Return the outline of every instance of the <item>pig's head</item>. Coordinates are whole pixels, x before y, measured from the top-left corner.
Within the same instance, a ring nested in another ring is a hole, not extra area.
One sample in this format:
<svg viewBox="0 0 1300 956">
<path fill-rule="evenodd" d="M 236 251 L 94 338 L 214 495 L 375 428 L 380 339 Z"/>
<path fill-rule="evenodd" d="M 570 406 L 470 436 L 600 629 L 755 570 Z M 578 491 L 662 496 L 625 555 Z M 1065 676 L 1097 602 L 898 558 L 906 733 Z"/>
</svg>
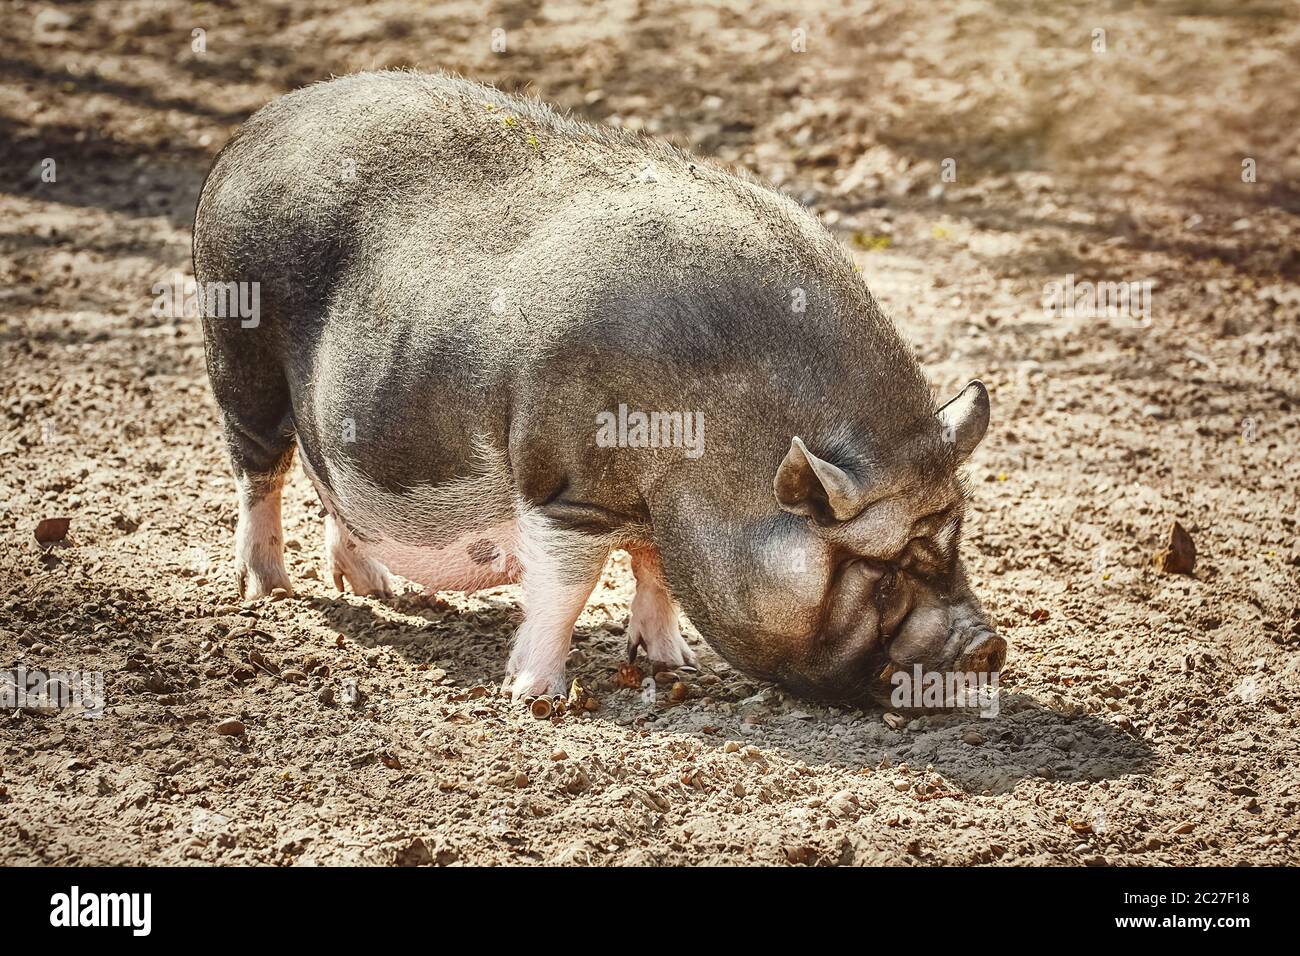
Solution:
<svg viewBox="0 0 1300 956">
<path fill-rule="evenodd" d="M 969 587 L 958 553 L 966 496 L 957 469 L 983 438 L 989 422 L 989 394 L 976 380 L 934 414 L 929 410 L 866 455 L 845 440 L 808 441 L 795 435 L 770 481 L 777 507 L 730 522 L 720 511 L 709 524 L 708 559 L 684 571 L 669 542 L 662 545 L 666 566 L 678 565 L 673 588 L 703 636 L 727 659 L 752 674 L 776 680 L 801 696 L 844 702 L 888 701 L 896 670 L 989 673 L 1001 667 L 1006 650 Z"/>
</svg>

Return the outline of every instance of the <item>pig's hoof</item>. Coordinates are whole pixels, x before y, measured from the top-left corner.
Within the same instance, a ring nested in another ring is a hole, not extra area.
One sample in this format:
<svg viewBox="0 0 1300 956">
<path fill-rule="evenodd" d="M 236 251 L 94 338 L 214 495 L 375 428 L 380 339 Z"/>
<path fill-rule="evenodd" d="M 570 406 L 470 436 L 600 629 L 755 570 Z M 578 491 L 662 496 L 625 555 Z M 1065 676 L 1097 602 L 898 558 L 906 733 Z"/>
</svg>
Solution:
<svg viewBox="0 0 1300 956">
<path fill-rule="evenodd" d="M 345 591 L 345 583 L 351 586 L 352 591 L 359 596 L 391 597 L 393 592 L 391 578 L 385 567 L 373 559 L 352 551 L 341 554 L 336 552 L 330 557 L 328 570 L 335 586 L 341 592 Z"/>
<path fill-rule="evenodd" d="M 507 678 L 504 688 L 510 692 L 512 702 L 516 704 L 534 697 L 563 697 L 566 693 L 563 674 L 557 676 L 524 671 Z"/>
<path fill-rule="evenodd" d="M 356 540 L 333 515 L 329 513 L 326 517 L 325 538 L 325 560 L 327 575 L 341 593 L 345 590 L 345 581 L 350 584 L 354 593 L 360 596 L 391 597 L 393 592 L 391 578 L 384 565 L 363 553 Z"/>
<path fill-rule="evenodd" d="M 277 564 L 249 562 L 237 559 L 236 566 L 237 583 L 240 596 L 245 601 L 254 601 L 269 595 L 277 588 L 292 593 L 293 589 L 283 564 Z"/>
<path fill-rule="evenodd" d="M 648 659 L 653 662 L 666 664 L 672 667 L 697 666 L 697 661 L 694 653 L 680 633 L 675 625 L 669 629 L 657 631 L 628 626 L 628 661 L 635 661 L 639 649 L 644 649 Z"/>
<path fill-rule="evenodd" d="M 345 581 L 357 596 L 391 597 L 393 593 L 391 579 L 386 569 L 380 564 L 372 559 L 364 559 L 366 565 L 359 567 L 350 567 L 345 570 L 340 570 L 337 565 L 332 570 L 332 578 L 337 589 L 341 592 L 345 591 Z"/>
</svg>

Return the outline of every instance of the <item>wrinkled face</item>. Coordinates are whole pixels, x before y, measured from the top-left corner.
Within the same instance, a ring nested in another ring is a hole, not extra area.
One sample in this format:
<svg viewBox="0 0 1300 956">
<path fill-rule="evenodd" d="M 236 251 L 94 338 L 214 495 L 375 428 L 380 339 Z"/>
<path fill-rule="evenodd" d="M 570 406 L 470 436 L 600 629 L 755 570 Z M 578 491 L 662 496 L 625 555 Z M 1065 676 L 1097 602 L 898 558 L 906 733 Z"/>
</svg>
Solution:
<svg viewBox="0 0 1300 956">
<path fill-rule="evenodd" d="M 803 570 L 774 574 L 770 594 L 782 596 L 789 611 L 778 618 L 775 607 L 768 606 L 762 616 L 783 621 L 785 655 L 774 677 L 800 695 L 835 700 L 888 699 L 895 670 L 911 673 L 915 664 L 925 671 L 989 672 L 1001 666 L 1006 644 L 993 632 L 968 585 L 957 553 L 965 502 L 960 484 L 951 475 L 890 492 L 850 520 L 825 522 L 812 519 L 786 533 L 786 541 L 804 552 Z"/>
<path fill-rule="evenodd" d="M 732 605 L 713 617 L 714 626 L 704 635 L 741 668 L 775 679 L 800 695 L 826 700 L 888 702 L 895 671 L 989 673 L 1002 667 L 1006 643 L 996 635 L 968 587 L 958 551 L 966 499 L 956 469 L 983 436 L 988 420 L 988 396 L 981 383 L 974 382 L 940 411 L 934 435 L 921 437 L 924 453 L 907 456 L 869 475 L 818 456 L 796 437 L 773 482 L 780 513 L 759 533 L 751 536 L 749 557 L 737 556 L 746 570 L 735 583 Z"/>
</svg>

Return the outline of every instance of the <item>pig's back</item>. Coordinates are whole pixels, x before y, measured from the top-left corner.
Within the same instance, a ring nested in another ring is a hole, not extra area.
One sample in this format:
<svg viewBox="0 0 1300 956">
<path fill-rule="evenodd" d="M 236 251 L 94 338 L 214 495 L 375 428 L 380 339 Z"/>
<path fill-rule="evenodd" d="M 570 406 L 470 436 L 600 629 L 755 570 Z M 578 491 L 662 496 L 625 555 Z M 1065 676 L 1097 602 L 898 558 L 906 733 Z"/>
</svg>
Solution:
<svg viewBox="0 0 1300 956">
<path fill-rule="evenodd" d="M 447 340 L 467 343 L 466 362 L 492 357 L 517 365 L 521 355 L 587 317 L 584 307 L 621 287 L 683 289 L 751 271 L 759 281 L 764 262 L 811 259 L 828 250 L 842 263 L 836 244 L 802 210 L 775 192 L 720 171 L 670 147 L 561 116 L 543 105 L 456 78 L 409 73 L 354 75 L 295 91 L 253 115 L 217 159 L 201 197 L 196 224 L 196 267 L 226 278 L 260 279 L 272 321 L 301 323 L 327 314 L 360 322 L 421 333 L 445 355 Z M 206 221 L 224 224 L 209 240 Z"/>
</svg>

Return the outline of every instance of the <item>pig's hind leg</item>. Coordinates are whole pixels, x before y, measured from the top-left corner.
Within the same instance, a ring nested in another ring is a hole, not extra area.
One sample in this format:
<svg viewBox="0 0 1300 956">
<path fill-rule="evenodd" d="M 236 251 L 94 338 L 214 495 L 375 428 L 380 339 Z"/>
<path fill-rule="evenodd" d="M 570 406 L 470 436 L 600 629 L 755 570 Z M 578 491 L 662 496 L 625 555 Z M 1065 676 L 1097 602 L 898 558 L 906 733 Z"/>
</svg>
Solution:
<svg viewBox="0 0 1300 956">
<path fill-rule="evenodd" d="M 605 539 L 558 527 L 539 514 L 526 512 L 519 518 L 516 556 L 522 568 L 521 582 L 524 618 L 516 633 L 508 663 L 506 685 L 515 701 L 532 696 L 565 694 L 564 672 L 575 624 L 598 580 L 611 547 Z"/>
<path fill-rule="evenodd" d="M 682 637 L 678 623 L 677 611 L 665 582 L 657 550 L 650 548 L 629 549 L 636 588 L 626 629 L 629 660 L 634 660 L 639 648 L 644 648 L 649 660 L 675 666 L 696 665 L 695 655 Z"/>
<path fill-rule="evenodd" d="M 356 541 L 343 524 L 331 514 L 327 514 L 325 521 L 325 557 L 327 570 L 338 590 L 343 592 L 345 578 L 356 595 L 392 596 L 391 579 L 384 565 L 361 552 Z"/>
<path fill-rule="evenodd" d="M 284 564 L 281 516 L 281 489 L 294 455 L 294 436 L 289 395 L 281 370 L 251 344 L 234 341 L 240 332 L 251 339 L 252 331 L 223 329 L 216 333 L 207 330 L 208 362 L 214 395 L 221 410 L 222 424 L 235 475 L 239 511 L 235 535 L 235 568 L 239 592 L 246 601 L 261 597 L 278 588 L 293 590 Z"/>
<path fill-rule="evenodd" d="M 253 600 L 269 594 L 276 588 L 292 591 L 283 557 L 283 534 L 281 524 L 281 490 L 283 477 L 253 476 L 246 473 L 236 478 L 239 508 L 235 539 L 236 573 L 240 595 L 246 600 Z"/>
</svg>

